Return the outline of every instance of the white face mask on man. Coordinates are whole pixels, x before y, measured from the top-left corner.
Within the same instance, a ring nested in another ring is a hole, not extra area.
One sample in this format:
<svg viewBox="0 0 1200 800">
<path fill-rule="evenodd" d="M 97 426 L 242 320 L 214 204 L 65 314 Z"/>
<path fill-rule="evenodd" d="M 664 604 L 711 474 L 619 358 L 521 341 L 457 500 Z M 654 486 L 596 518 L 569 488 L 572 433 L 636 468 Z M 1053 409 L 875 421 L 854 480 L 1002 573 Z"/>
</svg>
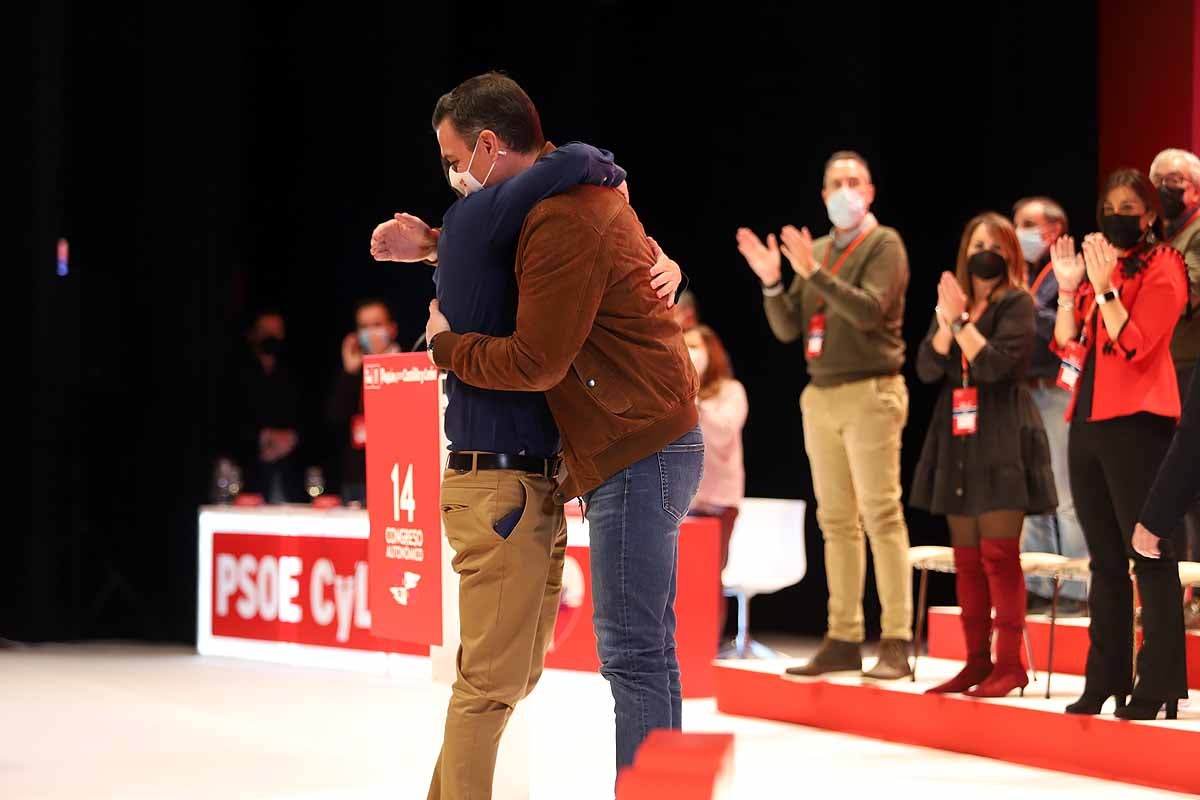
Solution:
<svg viewBox="0 0 1200 800">
<path fill-rule="evenodd" d="M 470 170 L 477 152 L 479 144 L 478 138 L 466 171 L 460 172 L 451 167 L 448 171 L 448 180 L 452 188 L 459 194 L 464 197 L 484 189 L 500 156 L 508 154 L 505 150 L 498 150 L 497 159 L 493 163 L 482 183 L 471 174 Z"/>
<path fill-rule="evenodd" d="M 829 197 L 826 203 L 829 218 L 835 227 L 844 230 L 856 228 L 866 215 L 867 211 L 865 200 L 860 193 L 848 187 L 842 187 L 833 192 Z"/>
<path fill-rule="evenodd" d="M 1049 248 L 1045 242 L 1040 227 L 1022 227 L 1017 230 L 1017 236 L 1025 261 L 1037 264 Z"/>
</svg>

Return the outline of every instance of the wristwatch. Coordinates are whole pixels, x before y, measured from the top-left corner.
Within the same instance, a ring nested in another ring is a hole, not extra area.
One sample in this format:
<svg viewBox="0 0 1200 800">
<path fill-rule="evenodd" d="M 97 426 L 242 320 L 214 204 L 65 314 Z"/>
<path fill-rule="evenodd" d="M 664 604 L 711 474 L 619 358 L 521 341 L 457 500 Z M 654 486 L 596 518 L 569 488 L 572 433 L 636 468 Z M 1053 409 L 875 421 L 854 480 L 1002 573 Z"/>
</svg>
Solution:
<svg viewBox="0 0 1200 800">
<path fill-rule="evenodd" d="M 1119 289 L 1114 287 L 1105 292 L 1097 294 L 1096 301 L 1098 305 L 1103 305 L 1119 297 Z"/>
<path fill-rule="evenodd" d="M 952 321 L 949 326 L 953 334 L 958 335 L 969 321 L 969 316 L 965 311 L 959 318 Z"/>
</svg>

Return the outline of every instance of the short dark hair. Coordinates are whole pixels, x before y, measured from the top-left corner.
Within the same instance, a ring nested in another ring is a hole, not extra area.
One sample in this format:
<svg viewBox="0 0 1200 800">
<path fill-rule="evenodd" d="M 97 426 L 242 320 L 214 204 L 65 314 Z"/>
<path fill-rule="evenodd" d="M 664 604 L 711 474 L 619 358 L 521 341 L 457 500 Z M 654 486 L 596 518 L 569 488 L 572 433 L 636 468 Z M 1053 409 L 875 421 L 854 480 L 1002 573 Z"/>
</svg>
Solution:
<svg viewBox="0 0 1200 800">
<path fill-rule="evenodd" d="M 516 152 L 528 153 L 542 147 L 545 142 L 539 115 L 532 101 L 526 93 L 514 80 L 498 72 L 490 72 L 468 79 L 439 99 L 434 111 L 432 123 L 435 130 L 447 118 L 470 147 L 474 147 L 481 131 L 491 130 Z"/>
<path fill-rule="evenodd" d="M 822 176 L 822 182 L 832 166 L 836 161 L 845 160 L 851 160 L 860 164 L 867 173 L 868 181 L 871 182 L 871 177 L 870 166 L 864 157 L 855 151 L 847 150 L 842 150 L 836 152 L 830 156 L 825 165 Z"/>
<path fill-rule="evenodd" d="M 1045 218 L 1048 222 L 1061 224 L 1063 236 L 1067 235 L 1069 231 L 1069 224 L 1066 212 L 1058 202 L 1046 196 L 1030 196 L 1019 200 L 1013 205 L 1012 214 L 1014 218 L 1023 208 L 1032 203 L 1036 202 L 1042 205 Z"/>
<path fill-rule="evenodd" d="M 1103 207 L 1108 194 L 1114 189 L 1122 186 L 1129 187 L 1142 201 L 1146 209 L 1155 214 L 1155 219 L 1150 228 L 1151 235 L 1147 237 L 1147 242 L 1152 245 L 1163 239 L 1163 209 L 1159 194 L 1147 176 L 1137 169 L 1117 169 L 1109 175 L 1098 198 L 1096 214 L 1097 225 L 1103 227 Z"/>
<path fill-rule="evenodd" d="M 356 320 L 359 312 L 365 308 L 377 306 L 382 307 L 388 315 L 389 320 L 394 321 L 390 308 L 385 300 L 377 297 L 374 297 L 361 300 L 355 305 L 354 314 Z"/>
</svg>

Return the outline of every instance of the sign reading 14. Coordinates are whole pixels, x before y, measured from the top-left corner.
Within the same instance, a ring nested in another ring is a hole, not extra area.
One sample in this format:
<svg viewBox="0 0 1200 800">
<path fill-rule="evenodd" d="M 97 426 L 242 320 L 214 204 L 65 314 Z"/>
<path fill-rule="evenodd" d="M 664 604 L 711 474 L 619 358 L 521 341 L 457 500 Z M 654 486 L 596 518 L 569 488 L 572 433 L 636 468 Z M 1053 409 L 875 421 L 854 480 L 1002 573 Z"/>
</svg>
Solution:
<svg viewBox="0 0 1200 800">
<path fill-rule="evenodd" d="M 402 488 L 399 481 L 399 464 L 395 463 L 390 475 L 393 486 L 393 515 L 396 522 L 400 521 L 400 511 L 407 511 L 407 523 L 413 523 L 416 504 L 413 489 L 413 465 L 409 463 Z"/>
</svg>

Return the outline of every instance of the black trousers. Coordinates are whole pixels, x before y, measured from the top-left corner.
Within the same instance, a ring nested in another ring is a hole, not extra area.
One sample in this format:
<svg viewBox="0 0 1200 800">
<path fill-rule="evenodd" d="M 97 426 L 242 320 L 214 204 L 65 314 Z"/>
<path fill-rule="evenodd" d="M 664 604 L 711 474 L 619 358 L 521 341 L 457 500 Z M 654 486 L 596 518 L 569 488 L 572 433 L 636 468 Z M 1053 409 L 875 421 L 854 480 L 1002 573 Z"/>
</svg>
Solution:
<svg viewBox="0 0 1200 800">
<path fill-rule="evenodd" d="M 1099 422 L 1076 421 L 1071 424 L 1068 453 L 1070 480 L 1077 513 L 1090 553 L 1092 579 L 1089 595 L 1091 617 L 1089 630 L 1090 644 L 1086 669 L 1087 694 L 1130 694 L 1150 700 L 1187 698 L 1187 689 L 1182 594 L 1175 558 L 1147 559 L 1132 552 L 1131 537 L 1143 505 L 1176 427 L 1171 419 L 1145 413 Z M 1133 558 L 1141 603 L 1144 640 L 1137 662 L 1138 684 L 1132 687 L 1132 587 L 1128 574 L 1129 558 Z"/>
<path fill-rule="evenodd" d="M 1200 497 L 1196 501 L 1186 513 L 1182 524 L 1183 529 L 1176 555 L 1182 560 L 1200 560 Z M 1191 366 L 1183 367 L 1177 367 L 1176 372 L 1179 383 L 1181 401 L 1185 400 L 1189 389 L 1193 370 L 1200 367 Z"/>
</svg>

